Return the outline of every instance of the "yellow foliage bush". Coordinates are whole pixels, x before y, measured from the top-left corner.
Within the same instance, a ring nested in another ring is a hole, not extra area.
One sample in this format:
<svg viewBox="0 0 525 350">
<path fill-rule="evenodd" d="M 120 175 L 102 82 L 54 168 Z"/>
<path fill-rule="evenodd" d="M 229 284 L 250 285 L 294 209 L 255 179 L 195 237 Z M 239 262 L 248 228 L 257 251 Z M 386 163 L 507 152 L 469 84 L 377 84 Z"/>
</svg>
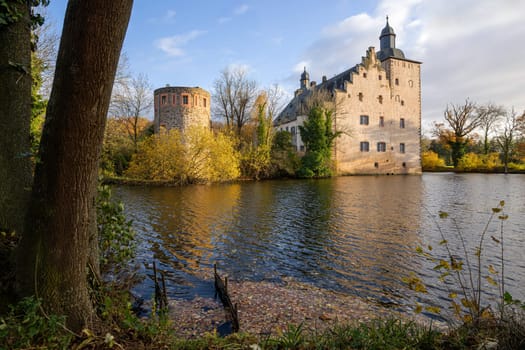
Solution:
<svg viewBox="0 0 525 350">
<path fill-rule="evenodd" d="M 499 154 L 495 152 L 491 153 L 487 154 L 489 155 L 483 155 L 482 157 L 482 161 L 485 168 L 489 169 L 493 169 L 502 165 Z"/>
<path fill-rule="evenodd" d="M 423 169 L 434 169 L 442 167 L 445 167 L 446 165 L 444 160 L 440 158 L 438 154 L 434 152 L 429 150 L 422 153 L 422 165 Z"/>
<path fill-rule="evenodd" d="M 487 155 L 480 155 L 473 153 L 468 153 L 460 159 L 458 164 L 458 168 L 462 170 L 490 170 L 495 168 L 501 166 L 501 162 L 498 153 L 491 153 Z"/>
<path fill-rule="evenodd" d="M 202 183 L 228 181 L 240 177 L 239 164 L 239 155 L 235 148 L 235 143 L 232 138 L 221 133 L 215 135 L 211 130 L 199 127 L 187 129 L 183 136 L 178 130 L 172 130 L 154 135 L 140 144 L 137 154 L 133 158 L 125 175 L 134 179 L 175 181 L 181 183 Z"/>
<path fill-rule="evenodd" d="M 481 157 L 478 155 L 474 153 L 471 152 L 466 154 L 459 160 L 458 164 L 458 168 L 462 170 L 468 170 L 479 169 L 483 167 L 483 163 Z"/>
</svg>

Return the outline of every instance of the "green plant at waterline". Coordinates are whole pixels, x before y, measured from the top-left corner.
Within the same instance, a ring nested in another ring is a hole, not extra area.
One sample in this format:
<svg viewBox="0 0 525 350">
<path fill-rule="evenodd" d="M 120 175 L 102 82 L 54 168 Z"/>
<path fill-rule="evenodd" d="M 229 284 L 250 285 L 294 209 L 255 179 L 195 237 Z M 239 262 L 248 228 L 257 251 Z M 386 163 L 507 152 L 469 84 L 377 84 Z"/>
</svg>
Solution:
<svg viewBox="0 0 525 350">
<path fill-rule="evenodd" d="M 517 308 L 525 309 L 523 302 L 514 299 L 505 287 L 505 265 L 504 224 L 508 217 L 504 211 L 505 201 L 500 201 L 498 205 L 494 208 L 481 233 L 473 252 L 469 252 L 465 238 L 455 218 L 444 212 L 438 213 L 441 220 L 451 219 L 460 247 L 455 250 L 449 242 L 439 223 L 435 221 L 441 240 L 438 245 L 443 248 L 445 258 L 439 258 L 437 253 L 431 245 L 416 248 L 417 253 L 423 256 L 434 265 L 434 270 L 439 272 L 438 278 L 448 292 L 450 307 L 454 315 L 466 325 L 478 328 L 491 322 L 507 323 L 509 316 L 508 312 L 514 312 Z M 483 255 L 488 239 L 490 226 L 496 219 L 499 220 L 499 231 L 494 235 L 490 235 L 490 242 L 499 246 L 499 271 L 491 264 L 485 264 Z M 481 295 L 488 291 L 481 281 L 486 281 L 488 285 L 497 288 L 498 300 L 496 313 L 490 303 L 483 305 Z M 414 274 L 404 280 L 410 289 L 418 293 L 428 293 L 427 288 L 419 277 Z M 424 310 L 437 314 L 441 313 L 441 308 L 435 305 L 427 305 Z M 424 305 L 416 304 L 416 312 L 421 312 Z"/>
<path fill-rule="evenodd" d="M 130 261 L 134 257 L 135 251 L 135 232 L 132 227 L 132 221 L 126 219 L 124 212 L 124 207 L 122 203 L 112 199 L 112 195 L 110 187 L 106 185 L 100 185 L 98 189 L 98 194 L 96 202 L 100 255 L 100 263 L 103 271 Z"/>
</svg>

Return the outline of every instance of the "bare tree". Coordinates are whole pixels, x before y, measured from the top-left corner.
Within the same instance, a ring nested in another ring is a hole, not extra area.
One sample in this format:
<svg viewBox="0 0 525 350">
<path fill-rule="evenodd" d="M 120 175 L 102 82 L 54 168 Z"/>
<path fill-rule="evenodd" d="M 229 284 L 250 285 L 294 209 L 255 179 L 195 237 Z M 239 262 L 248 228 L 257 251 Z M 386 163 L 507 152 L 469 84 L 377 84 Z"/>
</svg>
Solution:
<svg viewBox="0 0 525 350">
<path fill-rule="evenodd" d="M 488 154 L 490 149 L 489 135 L 494 129 L 497 123 L 505 114 L 505 110 L 502 106 L 498 106 L 491 103 L 483 106 L 479 106 L 477 109 L 477 113 L 480 121 L 479 125 L 483 132 L 483 148 L 484 154 Z"/>
<path fill-rule="evenodd" d="M 450 142 L 452 150 L 452 160 L 455 168 L 457 166 L 459 161 L 465 153 L 466 145 L 468 141 L 467 136 L 475 129 L 480 126 L 481 121 L 476 104 L 467 99 L 463 105 L 456 105 L 452 104 L 448 106 L 444 113 L 444 118 L 452 130 L 455 137 Z"/>
<path fill-rule="evenodd" d="M 250 121 L 251 111 L 258 94 L 257 87 L 257 83 L 253 80 L 248 79 L 246 69 L 239 68 L 228 68 L 222 71 L 220 77 L 214 83 L 214 91 L 213 95 L 214 101 L 214 115 L 226 121 L 227 128 L 234 128 L 239 137 L 243 127 Z"/>
<path fill-rule="evenodd" d="M 127 79 L 122 79 L 115 84 L 110 109 L 110 114 L 117 119 L 121 121 L 126 128 L 129 136 L 133 143 L 136 152 L 141 131 L 139 119 L 152 109 L 153 102 L 153 95 L 151 85 L 146 75 L 140 73 L 138 76 Z"/>
<path fill-rule="evenodd" d="M 76 332 L 90 323 L 93 313 L 88 290 L 87 269 L 90 246 L 90 221 L 94 206 L 99 159 L 111 92 L 121 48 L 131 12 L 133 0 L 92 0 L 88 1 L 70 0 L 67 7 L 53 85 L 46 116 L 39 153 L 39 161 L 36 166 L 29 208 L 26 217 L 22 239 L 18 248 L 17 275 L 18 290 L 23 295 L 35 295 L 42 299 L 42 305 L 47 312 L 66 316 L 67 325 Z M 26 37 L 15 40 L 26 41 Z M 30 91 L 23 93 L 30 96 Z"/>
<path fill-rule="evenodd" d="M 503 162 L 504 166 L 504 172 L 507 173 L 508 171 L 508 164 L 510 161 L 513 152 L 515 148 L 516 137 L 520 127 L 520 120 L 525 117 L 525 111 L 519 118 L 513 107 L 510 112 L 505 113 L 501 133 L 497 138 L 497 142 L 500 148 Z"/>
</svg>

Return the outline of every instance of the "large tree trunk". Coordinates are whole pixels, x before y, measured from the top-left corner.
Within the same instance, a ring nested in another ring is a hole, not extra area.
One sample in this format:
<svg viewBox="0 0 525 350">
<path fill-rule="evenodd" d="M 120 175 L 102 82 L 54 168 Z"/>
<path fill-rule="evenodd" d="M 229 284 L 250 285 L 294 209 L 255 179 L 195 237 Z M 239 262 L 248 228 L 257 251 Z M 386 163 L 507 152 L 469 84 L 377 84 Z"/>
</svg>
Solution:
<svg viewBox="0 0 525 350">
<path fill-rule="evenodd" d="M 40 159 L 36 167 L 30 206 L 26 221 L 25 231 L 19 250 L 18 278 L 21 291 L 41 298 L 46 312 L 67 315 L 67 326 L 77 331 L 89 323 L 93 314 L 87 286 L 87 267 L 90 244 L 89 223 L 95 193 L 99 159 L 112 86 L 122 44 L 131 12 L 132 0 L 70 0 L 67 8 L 57 62 L 54 83 L 47 110 L 40 148 Z"/>
<path fill-rule="evenodd" d="M 31 171 L 30 148 L 31 85 L 31 66 L 30 29 L 29 7 L 26 3 L 12 0 L 7 2 L 9 6 L 14 7 L 22 16 L 14 23 L 0 25 L 0 232 L 15 233 L 19 236 L 22 232 L 30 191 L 32 175 Z M 0 267 L 2 271 L 0 277 L 0 314 L 7 312 L 7 305 L 14 300 L 13 284 L 15 272 L 13 248 L 16 240 L 10 239 L 0 236 Z"/>
<path fill-rule="evenodd" d="M 16 22 L 5 25 L 0 25 L 0 231 L 4 231 L 22 233 L 26 207 L 30 192 L 31 180 L 30 142 L 31 92 L 31 37 L 29 11 L 29 7 L 26 3 L 17 1 L 7 1 L 9 5 L 16 8 L 22 15 Z"/>
</svg>

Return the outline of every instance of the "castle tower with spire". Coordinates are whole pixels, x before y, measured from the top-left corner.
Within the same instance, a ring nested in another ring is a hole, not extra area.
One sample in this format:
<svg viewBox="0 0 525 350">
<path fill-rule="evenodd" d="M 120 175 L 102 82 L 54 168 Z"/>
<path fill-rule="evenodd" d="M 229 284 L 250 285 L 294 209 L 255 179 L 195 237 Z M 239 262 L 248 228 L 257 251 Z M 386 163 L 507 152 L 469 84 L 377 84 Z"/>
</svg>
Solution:
<svg viewBox="0 0 525 350">
<path fill-rule="evenodd" d="M 326 90 L 325 96 L 331 96 L 335 99 L 334 108 L 334 129 L 344 132 L 336 141 L 334 152 L 335 163 L 339 174 L 421 174 L 420 144 L 421 128 L 421 62 L 406 58 L 402 50 L 395 46 L 396 35 L 387 18 L 385 27 L 381 30 L 379 38 L 379 52 L 373 47 L 369 47 L 360 63 L 336 75 L 330 79 L 323 78 L 321 84 L 309 83 L 310 76 L 305 67 L 300 79 L 300 87 L 296 92 L 295 96 L 274 121 L 275 129 L 290 132 L 299 153 L 305 150 L 297 128 L 308 118 L 304 106 L 316 90 Z"/>
</svg>

